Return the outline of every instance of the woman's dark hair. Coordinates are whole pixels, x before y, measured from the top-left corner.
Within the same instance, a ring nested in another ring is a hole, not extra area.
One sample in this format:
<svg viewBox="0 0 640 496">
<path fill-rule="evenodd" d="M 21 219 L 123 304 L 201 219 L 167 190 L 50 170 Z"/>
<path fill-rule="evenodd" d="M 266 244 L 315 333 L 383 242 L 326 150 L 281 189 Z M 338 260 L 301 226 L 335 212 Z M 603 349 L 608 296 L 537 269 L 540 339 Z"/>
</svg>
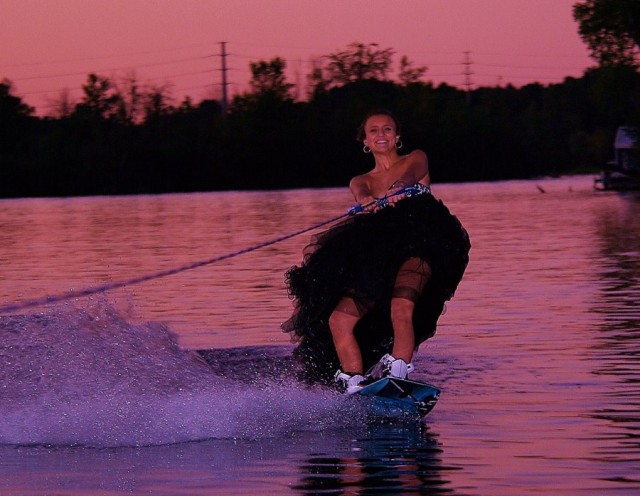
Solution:
<svg viewBox="0 0 640 496">
<path fill-rule="evenodd" d="M 384 109 L 376 109 L 370 111 L 366 114 L 359 127 L 357 133 L 356 139 L 362 142 L 366 136 L 366 132 L 365 127 L 367 120 L 371 117 L 375 115 L 384 115 L 390 117 L 394 122 L 396 129 L 396 134 L 401 136 L 400 123 L 393 113 L 388 110 Z"/>
</svg>

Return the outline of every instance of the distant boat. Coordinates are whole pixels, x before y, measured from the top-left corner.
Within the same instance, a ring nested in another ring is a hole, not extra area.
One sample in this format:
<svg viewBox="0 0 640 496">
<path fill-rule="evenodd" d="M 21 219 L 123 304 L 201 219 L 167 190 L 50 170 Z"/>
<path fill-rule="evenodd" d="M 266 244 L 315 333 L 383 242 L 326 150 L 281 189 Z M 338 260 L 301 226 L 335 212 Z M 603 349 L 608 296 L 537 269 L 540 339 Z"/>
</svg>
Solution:
<svg viewBox="0 0 640 496">
<path fill-rule="evenodd" d="M 636 144 L 638 136 L 638 129 L 632 127 L 620 126 L 617 130 L 614 145 L 614 160 L 608 162 L 601 172 L 599 177 L 595 178 L 594 183 L 594 187 L 599 190 L 635 190 L 640 189 L 640 164 L 638 158 L 640 154 Z"/>
</svg>

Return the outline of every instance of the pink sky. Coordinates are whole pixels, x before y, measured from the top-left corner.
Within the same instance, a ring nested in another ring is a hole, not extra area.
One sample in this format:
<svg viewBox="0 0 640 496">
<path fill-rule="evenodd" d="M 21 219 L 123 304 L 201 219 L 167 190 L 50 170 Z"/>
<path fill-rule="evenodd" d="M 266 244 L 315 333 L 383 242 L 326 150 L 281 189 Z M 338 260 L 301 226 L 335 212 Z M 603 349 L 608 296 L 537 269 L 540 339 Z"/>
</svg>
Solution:
<svg viewBox="0 0 640 496">
<path fill-rule="evenodd" d="M 395 51 L 394 69 L 404 54 L 415 64 L 429 67 L 424 79 L 437 83 L 445 82 L 462 88 L 465 82 L 464 52 L 469 50 L 471 81 L 475 86 L 520 85 L 536 81 L 545 84 L 560 82 L 567 76 L 580 77 L 586 68 L 594 65 L 572 19 L 571 8 L 575 0 L 249 0 L 0 0 L 0 77 L 13 81 L 16 93 L 44 115 L 65 88 L 76 101 L 82 96 L 81 86 L 91 71 L 117 80 L 133 73 L 141 85 L 170 83 L 176 105 L 188 94 L 196 103 L 204 98 L 220 98 L 220 42 L 227 42 L 230 94 L 246 91 L 250 76 L 249 62 L 280 57 L 286 60 L 289 82 L 302 84 L 310 69 L 310 60 L 342 49 L 352 42 L 375 43 Z"/>
</svg>

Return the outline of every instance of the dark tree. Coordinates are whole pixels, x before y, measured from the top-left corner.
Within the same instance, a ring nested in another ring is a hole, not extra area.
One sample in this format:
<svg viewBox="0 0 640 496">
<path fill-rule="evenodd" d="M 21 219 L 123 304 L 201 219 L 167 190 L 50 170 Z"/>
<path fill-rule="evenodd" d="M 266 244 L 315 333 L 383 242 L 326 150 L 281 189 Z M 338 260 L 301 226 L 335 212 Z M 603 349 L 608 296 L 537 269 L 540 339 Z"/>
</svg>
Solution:
<svg viewBox="0 0 640 496">
<path fill-rule="evenodd" d="M 291 99 L 291 92 L 293 85 L 286 82 L 284 71 L 286 67 L 286 63 L 281 58 L 277 57 L 268 62 L 262 61 L 250 63 L 250 69 L 252 74 L 252 78 L 250 82 L 252 93 L 258 96 L 270 96 L 276 99 L 287 100 Z"/>
<path fill-rule="evenodd" d="M 21 98 L 15 95 L 13 84 L 7 79 L 1 79 L 0 84 L 0 196 L 10 197 L 23 195 L 24 190 L 28 188 L 24 179 L 25 170 L 29 165 L 29 160 L 24 159 L 33 151 L 32 141 L 37 121 L 32 115 L 35 110 L 23 102 Z"/>
<path fill-rule="evenodd" d="M 352 43 L 345 49 L 331 54 L 327 57 L 328 63 L 322 68 L 316 68 L 311 80 L 312 87 L 320 89 L 326 89 L 368 79 L 375 79 L 383 81 L 387 79 L 387 75 L 391 67 L 391 59 L 394 52 L 391 48 L 379 49 L 378 44 L 374 43 L 366 45 L 362 43 Z"/>
<path fill-rule="evenodd" d="M 122 95 L 117 90 L 117 89 L 107 77 L 99 76 L 92 73 L 87 77 L 87 83 L 82 86 L 84 94 L 82 101 L 75 109 L 81 113 L 88 113 L 103 119 L 107 119 L 121 116 L 124 107 Z"/>
<path fill-rule="evenodd" d="M 579 34 L 587 44 L 593 56 L 602 66 L 623 65 L 638 66 L 640 42 L 640 0 L 584 0 L 573 5 L 573 17 L 579 24 Z"/>
<path fill-rule="evenodd" d="M 413 67 L 413 64 L 409 60 L 407 56 L 402 56 L 400 62 L 400 68 L 398 78 L 401 84 L 407 86 L 405 85 L 416 83 L 420 81 L 427 70 L 426 66 Z"/>
<path fill-rule="evenodd" d="M 22 117 L 30 116 L 34 111 L 34 109 L 23 102 L 21 98 L 13 94 L 13 90 L 14 90 L 12 82 L 7 79 L 3 79 L 0 83 L 0 121 L 5 122 L 5 120 Z"/>
</svg>

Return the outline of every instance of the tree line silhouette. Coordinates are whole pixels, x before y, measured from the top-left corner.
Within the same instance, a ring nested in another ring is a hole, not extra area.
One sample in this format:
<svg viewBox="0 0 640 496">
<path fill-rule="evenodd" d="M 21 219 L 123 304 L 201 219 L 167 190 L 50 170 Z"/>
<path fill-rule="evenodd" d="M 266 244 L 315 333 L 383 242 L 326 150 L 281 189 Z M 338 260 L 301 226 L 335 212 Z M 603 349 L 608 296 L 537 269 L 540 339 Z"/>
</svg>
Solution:
<svg viewBox="0 0 640 496">
<path fill-rule="evenodd" d="M 284 77 L 285 63 L 281 58 L 251 63 L 250 91 L 234 98 L 225 113 L 220 101 L 206 100 L 194 105 L 189 99 L 174 107 L 167 87 L 140 89 L 133 77 L 121 82 L 89 73 L 80 103 L 71 103 L 62 94 L 53 117 L 40 117 L 15 94 L 10 80 L 0 81 L 0 197 L 99 195 L 204 191 L 239 189 L 281 189 L 346 185 L 350 177 L 368 170 L 373 165 L 354 136 L 364 114 L 374 108 L 386 108 L 396 113 L 402 123 L 402 139 L 406 150 L 421 148 L 428 153 L 434 182 L 477 181 L 534 177 L 595 170 L 611 158 L 614 133 L 619 125 L 636 123 L 640 114 L 640 75 L 635 66 L 611 64 L 587 70 L 581 78 L 566 78 L 562 83 L 546 85 L 535 83 L 519 87 L 482 87 L 466 92 L 446 84 L 437 85 L 421 81 L 427 68 L 414 66 L 403 56 L 397 81 L 389 80 L 392 50 L 356 43 L 331 55 L 308 76 L 311 90 L 305 102 L 293 100 L 291 86 Z"/>
</svg>

